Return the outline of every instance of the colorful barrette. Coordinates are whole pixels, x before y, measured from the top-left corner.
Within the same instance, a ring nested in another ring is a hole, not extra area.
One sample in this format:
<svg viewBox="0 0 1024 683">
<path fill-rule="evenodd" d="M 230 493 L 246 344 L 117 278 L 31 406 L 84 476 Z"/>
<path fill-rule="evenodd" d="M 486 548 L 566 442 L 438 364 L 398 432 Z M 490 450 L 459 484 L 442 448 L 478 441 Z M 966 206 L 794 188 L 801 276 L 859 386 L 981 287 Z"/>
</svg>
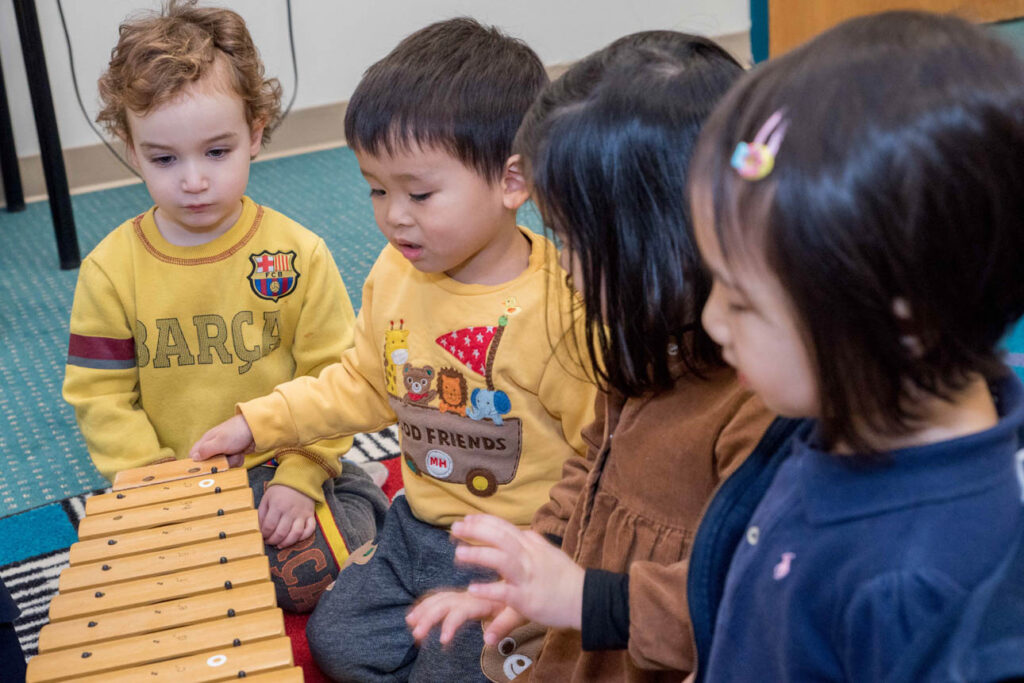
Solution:
<svg viewBox="0 0 1024 683">
<path fill-rule="evenodd" d="M 731 164 L 742 178 L 752 181 L 756 181 L 762 179 L 771 173 L 774 167 L 775 159 L 788 126 L 788 121 L 783 121 L 783 110 L 778 110 L 768 118 L 757 133 L 753 141 L 749 143 L 739 141 L 731 160 Z"/>
</svg>

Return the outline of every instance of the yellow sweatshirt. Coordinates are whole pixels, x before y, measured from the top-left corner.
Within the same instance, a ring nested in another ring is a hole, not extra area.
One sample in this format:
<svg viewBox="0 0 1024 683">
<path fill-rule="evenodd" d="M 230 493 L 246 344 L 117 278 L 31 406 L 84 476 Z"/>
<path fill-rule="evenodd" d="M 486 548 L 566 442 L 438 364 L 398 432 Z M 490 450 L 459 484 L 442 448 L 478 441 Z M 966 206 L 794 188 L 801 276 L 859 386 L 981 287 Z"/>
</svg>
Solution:
<svg viewBox="0 0 1024 683">
<path fill-rule="evenodd" d="M 560 479 L 563 461 L 585 453 L 580 431 L 593 417 L 594 388 L 581 369 L 571 335 L 563 335 L 572 314 L 554 247 L 546 238 L 523 230 L 532 244 L 528 268 L 512 281 L 498 285 L 462 284 L 442 274 L 420 273 L 390 245 L 382 251 L 363 288 L 363 305 L 357 321 L 355 345 L 317 378 L 303 377 L 277 387 L 272 395 L 239 405 L 260 449 L 380 429 L 397 422 L 400 429 L 406 497 L 417 519 L 436 526 L 447 526 L 469 513 L 487 512 L 527 527 L 535 510 L 548 500 L 548 489 Z"/>
<path fill-rule="evenodd" d="M 236 402 L 265 394 L 278 384 L 302 375 L 316 376 L 325 367 L 338 360 L 353 341 L 354 313 L 338 270 L 322 239 L 288 218 L 245 197 L 240 218 L 227 232 L 204 246 L 180 247 L 164 241 L 155 224 L 153 209 L 119 226 L 90 253 L 81 266 L 71 315 L 69 352 L 63 397 L 72 404 L 95 466 L 108 479 L 120 470 L 149 464 L 163 459 L 187 457 L 189 448 L 207 429 L 232 416 Z M 322 482 L 340 472 L 338 457 L 352 445 L 347 438 L 248 456 L 247 468 L 276 457 L 280 465 L 271 484 L 285 484 L 322 503 Z"/>
</svg>

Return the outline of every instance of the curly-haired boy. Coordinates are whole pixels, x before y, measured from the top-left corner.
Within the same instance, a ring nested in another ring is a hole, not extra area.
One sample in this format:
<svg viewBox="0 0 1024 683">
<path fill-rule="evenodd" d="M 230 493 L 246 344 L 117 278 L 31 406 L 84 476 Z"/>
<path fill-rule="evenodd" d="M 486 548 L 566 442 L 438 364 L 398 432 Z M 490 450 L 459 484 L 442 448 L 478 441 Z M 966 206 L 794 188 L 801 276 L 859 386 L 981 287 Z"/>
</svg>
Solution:
<svg viewBox="0 0 1024 683">
<path fill-rule="evenodd" d="M 278 384 L 302 375 L 315 376 L 353 343 L 354 314 L 337 267 L 322 239 L 283 215 L 244 196 L 251 162 L 280 116 L 280 85 L 268 78 L 242 17 L 227 9 L 197 7 L 194 2 L 171 2 L 161 14 L 134 18 L 121 25 L 119 41 L 98 87 L 104 106 L 97 120 L 123 141 L 156 206 L 115 228 L 82 263 L 72 311 L 64 396 L 72 404 L 94 464 L 109 479 L 119 470 L 187 456 L 189 446 L 208 428 L 233 414 L 235 403 L 265 394 Z M 328 439 L 313 445 L 262 452 L 245 458 L 281 607 L 308 612 L 344 562 L 348 550 L 373 538 L 388 504 L 381 491 L 357 465 L 338 459 L 351 445 L 350 439 Z"/>
</svg>

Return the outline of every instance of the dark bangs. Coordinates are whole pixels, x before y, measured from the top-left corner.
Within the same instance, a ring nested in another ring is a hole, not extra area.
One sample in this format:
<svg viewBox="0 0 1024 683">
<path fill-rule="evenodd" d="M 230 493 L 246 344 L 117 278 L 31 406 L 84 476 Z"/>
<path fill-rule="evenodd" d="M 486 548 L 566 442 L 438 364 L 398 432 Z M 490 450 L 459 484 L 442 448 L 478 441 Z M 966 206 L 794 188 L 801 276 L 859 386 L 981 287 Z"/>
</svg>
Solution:
<svg viewBox="0 0 1024 683">
<path fill-rule="evenodd" d="M 345 118 L 345 136 L 351 148 L 374 155 L 387 155 L 417 146 L 442 148 L 488 181 L 497 182 L 510 154 L 514 135 L 532 101 L 548 80 L 538 56 L 524 43 L 466 17 L 435 23 L 408 36 L 390 53 L 368 69 L 349 102 Z"/>
</svg>

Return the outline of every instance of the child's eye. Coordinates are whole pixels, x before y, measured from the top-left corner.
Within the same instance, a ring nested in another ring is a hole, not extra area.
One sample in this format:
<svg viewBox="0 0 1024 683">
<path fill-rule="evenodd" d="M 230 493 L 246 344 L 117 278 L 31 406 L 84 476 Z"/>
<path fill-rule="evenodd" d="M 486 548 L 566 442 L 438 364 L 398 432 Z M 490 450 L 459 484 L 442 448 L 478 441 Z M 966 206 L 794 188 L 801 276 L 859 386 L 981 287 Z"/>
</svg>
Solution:
<svg viewBox="0 0 1024 683">
<path fill-rule="evenodd" d="M 416 202 L 422 202 L 428 199 L 433 193 L 429 192 L 428 193 L 414 194 L 409 195 L 410 199 Z"/>
<path fill-rule="evenodd" d="M 229 149 L 225 148 L 216 148 L 208 151 L 207 154 L 209 157 L 217 159 L 222 158 L 228 154 Z"/>
<path fill-rule="evenodd" d="M 151 158 L 151 163 L 152 163 L 158 166 L 166 166 L 174 161 L 174 157 L 170 155 L 162 155 Z"/>
<path fill-rule="evenodd" d="M 371 198 L 382 197 L 386 194 L 384 190 L 376 189 L 371 188 L 369 191 L 369 195 Z"/>
</svg>

